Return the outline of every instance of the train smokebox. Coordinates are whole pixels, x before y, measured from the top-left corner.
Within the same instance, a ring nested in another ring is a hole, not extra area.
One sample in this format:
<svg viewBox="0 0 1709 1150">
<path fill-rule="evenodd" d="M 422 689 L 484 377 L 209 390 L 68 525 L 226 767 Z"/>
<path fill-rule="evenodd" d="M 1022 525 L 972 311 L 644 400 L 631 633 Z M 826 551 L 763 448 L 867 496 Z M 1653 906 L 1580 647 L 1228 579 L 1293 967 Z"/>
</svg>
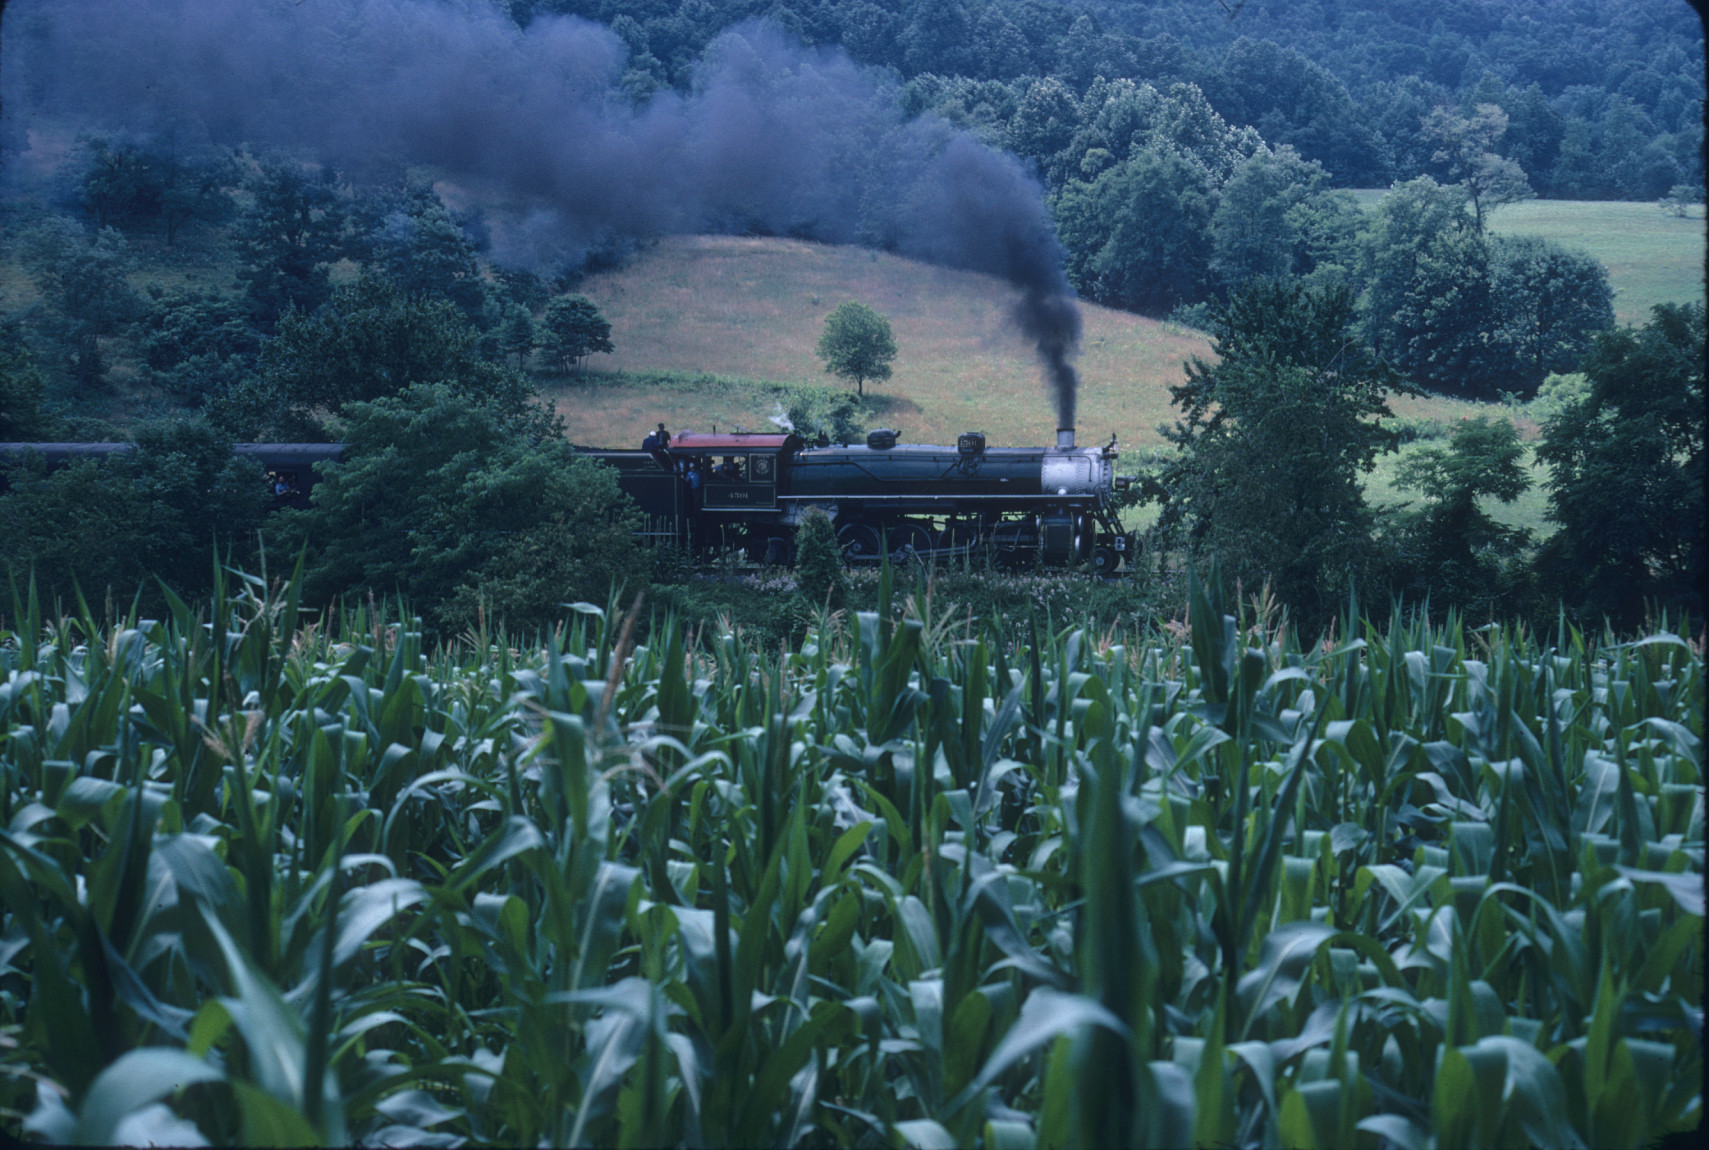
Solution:
<svg viewBox="0 0 1709 1150">
<path fill-rule="evenodd" d="M 1057 428 L 1057 441 L 1056 445 L 1059 450 L 1065 450 L 1074 448 L 1075 438 L 1074 428 Z"/>
</svg>

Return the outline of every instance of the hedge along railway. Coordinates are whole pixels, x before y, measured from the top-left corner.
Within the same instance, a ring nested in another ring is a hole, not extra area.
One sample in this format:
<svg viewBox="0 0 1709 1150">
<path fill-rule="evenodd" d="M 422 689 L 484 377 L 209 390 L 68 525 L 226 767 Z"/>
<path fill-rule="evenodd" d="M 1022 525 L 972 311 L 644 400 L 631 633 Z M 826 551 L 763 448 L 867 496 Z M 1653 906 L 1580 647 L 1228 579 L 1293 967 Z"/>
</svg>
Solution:
<svg viewBox="0 0 1709 1150">
<path fill-rule="evenodd" d="M 1040 623 L 1017 637 L 893 586 L 884 566 L 878 612 L 826 619 L 798 646 L 758 651 L 735 633 L 654 619 L 652 646 L 634 644 L 636 614 L 584 605 L 544 646 L 519 651 L 484 633 L 433 652 L 381 607 L 306 618 L 295 586 L 235 575 L 202 610 L 174 600 L 161 620 L 50 617 L 27 595 L 0 636 L 1 817 L 0 1081 L 8 1133 L 58 1142 L 961 1146 L 1632 1146 L 1700 1123 L 1703 956 L 1703 657 L 1665 629 L 1630 643 L 1560 627 L 1554 635 L 1350 616 L 1322 643 L 1195 584 L 1188 628 L 1123 635 Z"/>
</svg>

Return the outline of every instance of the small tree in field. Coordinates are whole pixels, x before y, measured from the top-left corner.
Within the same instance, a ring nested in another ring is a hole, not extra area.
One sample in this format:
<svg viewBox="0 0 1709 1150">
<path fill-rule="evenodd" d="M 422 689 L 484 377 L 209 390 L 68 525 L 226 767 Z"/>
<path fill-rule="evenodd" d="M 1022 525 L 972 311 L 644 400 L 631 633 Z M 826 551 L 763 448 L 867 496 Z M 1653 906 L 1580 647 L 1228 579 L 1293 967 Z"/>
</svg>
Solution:
<svg viewBox="0 0 1709 1150">
<path fill-rule="evenodd" d="M 881 381 L 891 377 L 891 362 L 898 352 L 889 323 L 884 317 L 866 305 L 851 301 L 840 304 L 828 317 L 816 350 L 826 364 L 826 371 L 857 383 L 857 394 L 864 395 L 864 382 L 869 379 Z"/>
<path fill-rule="evenodd" d="M 548 352 L 563 363 L 566 370 L 573 370 L 585 356 L 595 352 L 612 353 L 615 349 L 610 339 L 611 327 L 593 302 L 580 295 L 563 295 L 553 299 L 546 307 L 541 326 L 544 330 L 544 345 Z"/>
</svg>

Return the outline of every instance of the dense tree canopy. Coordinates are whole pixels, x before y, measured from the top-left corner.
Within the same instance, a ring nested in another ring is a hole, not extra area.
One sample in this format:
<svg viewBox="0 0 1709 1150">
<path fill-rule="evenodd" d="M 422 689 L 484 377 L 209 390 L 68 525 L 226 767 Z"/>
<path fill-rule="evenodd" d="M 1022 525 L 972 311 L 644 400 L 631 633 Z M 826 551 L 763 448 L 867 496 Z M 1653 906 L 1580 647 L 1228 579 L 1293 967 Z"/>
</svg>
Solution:
<svg viewBox="0 0 1709 1150">
<path fill-rule="evenodd" d="M 310 313 L 331 295 L 330 266 L 344 255 L 344 209 L 328 173 L 310 174 L 288 163 L 268 164 L 252 184 L 253 204 L 238 218 L 235 236 L 241 267 L 239 273 L 254 320 L 268 331 L 287 308 Z"/>
<path fill-rule="evenodd" d="M 1480 614 L 1509 606 L 1524 581 L 1521 574 L 1528 533 L 1502 525 L 1481 501 L 1513 502 L 1531 486 L 1517 427 L 1508 418 L 1466 417 L 1453 427 L 1447 445 L 1428 444 L 1402 461 L 1396 480 L 1401 488 L 1422 495 L 1422 506 L 1405 509 L 1387 540 L 1391 545 L 1387 558 L 1391 578 L 1402 593 Z"/>
<path fill-rule="evenodd" d="M 1480 230 L 1463 188 L 1422 177 L 1394 188 L 1380 204 L 1371 228 L 1364 234 L 1360 269 L 1364 336 L 1376 350 L 1420 385 L 1454 395 L 1494 399 L 1507 392 L 1529 396 L 1549 373 L 1572 369 L 1595 333 L 1613 323 L 1612 292 L 1605 267 L 1592 258 L 1540 239 L 1485 236 Z"/>
<path fill-rule="evenodd" d="M 1510 122 L 1494 154 L 1518 164 L 1539 196 L 1656 199 L 1675 183 L 1701 184 L 1703 60 L 1698 22 L 1683 3 L 1624 0 L 1569 5 L 1550 0 L 1469 0 L 1446 7 L 1423 0 L 1339 0 L 1332 4 L 1219 4 L 1205 0 L 1100 0 L 1054 3 L 1035 0 L 865 0 L 833 5 L 820 0 L 511 0 L 511 10 L 522 24 L 548 13 L 570 13 L 612 25 L 631 51 L 624 89 L 641 97 L 664 86 L 689 87 L 700 52 L 716 33 L 744 19 L 765 15 L 813 44 L 839 43 L 860 62 L 898 69 L 905 79 L 932 78 L 952 121 L 982 104 L 988 127 L 1023 154 L 1043 159 L 1061 145 L 1038 139 L 1054 117 L 1025 106 L 1040 82 L 1059 85 L 1076 102 L 1101 80 L 1194 84 L 1229 124 L 1257 129 L 1272 146 L 1285 144 L 1324 166 L 1336 187 L 1371 187 L 1433 173 L 1437 146 L 1419 135 L 1421 122 L 1439 107 L 1472 117 L 1480 105 L 1497 105 Z M 968 102 L 955 76 L 1009 90 Z M 1046 170 L 1054 186 L 1072 173 Z"/>
<path fill-rule="evenodd" d="M 644 581 L 646 562 L 633 538 L 634 512 L 609 469 L 576 454 L 542 408 L 468 394 L 441 383 L 411 385 L 399 394 L 351 404 L 344 409 L 348 461 L 325 467 L 308 512 L 294 513 L 285 530 L 289 539 L 308 543 L 308 587 L 322 600 L 343 592 L 405 593 L 430 624 L 448 635 L 475 624 L 478 611 L 519 631 L 536 630 L 561 620 L 566 602 L 585 599 L 603 603 L 614 585 Z"/>
<path fill-rule="evenodd" d="M 31 442 L 49 438 L 53 422 L 45 410 L 46 384 L 16 324 L 2 324 L 0 328 L 0 442 Z"/>
<path fill-rule="evenodd" d="M 1390 414 L 1386 399 L 1400 382 L 1354 338 L 1352 294 L 1338 286 L 1315 291 L 1273 281 L 1257 281 L 1216 309 L 1215 365 L 1196 358 L 1187 366 L 1187 382 L 1170 390 L 1182 417 L 1166 434 L 1183 454 L 1160 475 L 1164 525 L 1185 527 L 1193 552 L 1216 559 L 1224 572 L 1254 589 L 1268 582 L 1281 600 L 1309 619 L 1320 620 L 1344 598 L 1354 574 L 1368 566 L 1373 519 L 1361 490 L 1361 477 L 1396 440 L 1378 421 Z"/>
<path fill-rule="evenodd" d="M 142 312 L 142 300 L 126 278 L 133 261 L 125 236 L 109 226 L 90 236 L 63 217 L 47 221 L 24 238 L 23 258 L 49 308 L 43 328 L 63 350 L 69 375 L 79 389 L 94 390 L 103 384 L 107 367 L 101 343 Z"/>
<path fill-rule="evenodd" d="M 386 278 L 369 275 L 334 291 L 327 303 L 310 316 L 288 309 L 258 357 L 259 379 L 240 384 L 214 404 L 224 425 L 244 437 L 325 438 L 324 423 L 347 403 L 389 397 L 416 383 L 446 382 L 464 393 L 501 395 L 512 401 L 530 388 L 518 374 L 482 359 L 476 350 L 477 334 L 451 303 L 442 297 L 406 294 Z"/>
<path fill-rule="evenodd" d="M 7 463 L 7 489 L 0 497 L 0 566 L 8 566 L 20 582 L 33 576 L 43 589 L 67 597 L 78 587 L 91 601 L 110 593 L 126 603 L 140 591 L 148 603 L 159 602 L 158 579 L 180 594 L 205 594 L 217 561 L 250 563 L 267 498 L 259 465 L 231 454 L 230 440 L 201 420 L 167 420 L 138 427 L 131 452 L 48 472 L 27 458 Z"/>
<path fill-rule="evenodd" d="M 1551 466 L 1549 516 L 1560 528 L 1544 548 L 1542 566 L 1554 589 L 1592 615 L 1607 615 L 1623 626 L 1639 622 L 1651 602 L 1684 605 L 1701 618 L 1703 581 L 1709 574 L 1709 550 L 1705 536 L 1705 315 L 1703 305 L 1663 305 L 1641 329 L 1623 328 L 1601 334 L 1583 365 L 1589 392 L 1548 423 L 1537 456 Z"/>
</svg>

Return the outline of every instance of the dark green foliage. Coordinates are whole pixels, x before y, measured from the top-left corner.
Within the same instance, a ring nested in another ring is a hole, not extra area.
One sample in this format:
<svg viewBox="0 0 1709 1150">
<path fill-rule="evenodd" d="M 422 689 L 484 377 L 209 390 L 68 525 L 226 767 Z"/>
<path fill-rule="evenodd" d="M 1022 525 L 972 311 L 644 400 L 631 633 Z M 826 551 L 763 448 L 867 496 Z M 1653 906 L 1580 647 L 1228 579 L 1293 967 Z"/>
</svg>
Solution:
<svg viewBox="0 0 1709 1150">
<path fill-rule="evenodd" d="M 325 467 L 309 512 L 293 513 L 284 528 L 293 545 L 304 539 L 309 545 L 308 588 L 317 602 L 341 595 L 404 593 L 432 626 L 448 636 L 476 622 L 478 610 L 523 632 L 562 620 L 564 603 L 576 600 L 604 601 L 614 585 L 641 585 L 648 561 L 633 540 L 634 511 L 609 470 L 575 455 L 544 410 L 437 383 L 408 385 L 401 393 L 348 404 L 343 410 L 347 461 Z"/>
<path fill-rule="evenodd" d="M 553 298 L 547 305 L 541 323 L 546 351 L 560 362 L 566 371 L 574 370 L 586 356 L 595 353 L 611 354 L 615 349 L 610 340 L 611 326 L 591 301 L 577 293 Z"/>
<path fill-rule="evenodd" d="M 1473 210 L 1475 226 L 1482 234 L 1488 213 L 1496 207 L 1533 197 L 1526 174 L 1517 162 L 1495 151 L 1509 127 L 1509 116 L 1498 104 L 1482 103 L 1467 116 L 1445 108 L 1435 109 L 1422 123 L 1423 134 L 1437 146 L 1431 159 L 1465 192 Z"/>
<path fill-rule="evenodd" d="M 1551 466 L 1549 516 L 1561 528 L 1544 546 L 1538 562 L 1548 586 L 1593 620 L 1605 615 L 1624 626 L 1644 618 L 1649 604 L 1682 606 L 1701 617 L 1704 580 L 1709 574 L 1709 552 L 1705 540 L 1705 322 L 1703 305 L 1661 305 L 1642 329 L 1622 328 L 1600 335 L 1583 363 L 1590 393 L 1566 407 L 1546 425 L 1538 457 Z"/>
<path fill-rule="evenodd" d="M 798 592 L 812 608 L 834 610 L 842 608 L 849 594 L 849 586 L 834 525 L 827 514 L 818 508 L 809 508 L 796 528 L 795 565 Z"/>
<path fill-rule="evenodd" d="M 551 298 L 552 290 L 536 272 L 494 266 L 492 272 L 502 297 L 510 303 L 519 304 L 531 314 L 544 308 Z"/>
<path fill-rule="evenodd" d="M 1242 37 L 1230 47 L 1206 82 L 1207 93 L 1220 114 L 1232 123 L 1255 126 L 1272 146 L 1289 146 L 1333 175 L 1339 187 L 1374 186 L 1388 182 L 1389 165 L 1381 138 L 1352 99 L 1346 87 L 1326 67 L 1332 61 L 1315 62 L 1273 42 Z"/>
<path fill-rule="evenodd" d="M 228 217 L 233 207 L 227 189 L 237 182 L 236 168 L 228 155 L 216 151 L 198 152 L 182 149 L 170 138 L 143 147 L 96 137 L 81 141 L 81 149 L 88 157 L 78 196 L 97 229 L 110 226 L 130 230 L 158 224 L 168 245 L 174 244 L 181 229 L 191 221 L 218 222 Z"/>
<path fill-rule="evenodd" d="M 44 440 L 52 434 L 53 421 L 44 409 L 46 385 L 15 323 L 0 324 L 0 442 L 27 442 Z"/>
<path fill-rule="evenodd" d="M 238 219 L 234 237 L 241 265 L 239 274 L 254 321 L 266 332 L 289 308 L 306 313 L 314 311 L 330 294 L 329 266 L 344 256 L 344 209 L 328 172 L 315 175 L 283 163 L 264 166 L 252 186 L 253 203 Z"/>
<path fill-rule="evenodd" d="M 1507 391 L 1530 395 L 1548 373 L 1571 370 L 1594 334 L 1612 322 L 1612 292 L 1605 267 L 1595 260 L 1545 240 L 1484 236 L 1468 211 L 1466 190 L 1423 177 L 1395 187 L 1383 201 L 1365 238 L 1361 262 L 1363 333 L 1377 351 L 1420 386 L 1452 395 L 1492 399 Z"/>
<path fill-rule="evenodd" d="M 1126 162 L 1105 171 L 1089 183 L 1077 181 L 1068 184 L 1054 203 L 1059 230 L 1069 250 L 1069 276 L 1081 292 L 1108 304 L 1158 315 L 1200 296 L 1212 250 L 1210 226 L 1214 203 L 1202 170 L 1173 153 L 1141 150 Z"/>
<path fill-rule="evenodd" d="M 55 216 L 25 235 L 22 245 L 23 262 L 33 276 L 47 308 L 39 326 L 65 350 L 68 373 L 74 385 L 87 391 L 102 387 L 107 369 L 101 341 L 118 334 L 143 311 L 143 302 L 125 277 L 133 265 L 127 241 L 116 229 L 107 226 L 91 236 L 69 220 Z"/>
<path fill-rule="evenodd" d="M 1480 500 L 1512 501 L 1529 488 L 1530 480 L 1524 464 L 1525 450 L 1511 421 L 1481 416 L 1455 424 L 1446 447 L 1433 443 L 1408 456 L 1398 471 L 1398 487 L 1423 495 L 1423 506 L 1404 515 L 1387 554 L 1393 581 L 1414 599 L 1428 596 L 1435 605 L 1459 607 L 1469 619 L 1495 613 L 1498 608 L 1514 606 L 1508 594 L 1523 577 L 1521 563 L 1529 534 L 1500 524 L 1480 505 Z"/>
<path fill-rule="evenodd" d="M 160 602 L 156 578 L 181 594 L 206 594 L 216 557 L 245 563 L 251 557 L 269 495 L 259 465 L 232 455 L 230 441 L 201 420 L 171 420 L 142 425 L 135 431 L 133 452 L 48 472 L 29 460 L 9 465 L 7 492 L 0 496 L 0 559 L 22 580 L 32 573 L 43 590 L 69 598 L 76 583 L 90 597 L 110 592 L 127 603 L 139 590 L 150 605 Z"/>
<path fill-rule="evenodd" d="M 0 557 L 13 577 L 21 582 L 33 577 L 45 593 L 69 600 L 78 585 L 94 598 L 112 589 L 124 602 L 149 582 L 147 541 L 134 527 L 145 511 L 123 461 L 83 461 L 51 472 L 29 459 L 6 463 L 7 492 L 0 496 Z M 214 560 L 211 548 L 205 554 L 210 566 Z"/>
<path fill-rule="evenodd" d="M 898 351 L 888 320 L 867 305 L 850 300 L 838 305 L 828 316 L 816 348 L 817 355 L 824 361 L 826 372 L 857 383 L 857 395 L 864 395 L 864 381 L 884 381 L 892 376 L 891 364 Z"/>
<path fill-rule="evenodd" d="M 199 406 L 210 396 L 229 389 L 253 371 L 262 337 L 248 322 L 247 310 L 240 301 L 209 292 L 179 291 L 161 295 L 140 323 L 137 342 L 151 379 L 188 406 Z"/>
<path fill-rule="evenodd" d="M 1317 254 L 1334 242 L 1318 234 L 1329 216 L 1321 202 L 1328 174 L 1317 164 L 1304 161 L 1291 148 L 1258 152 L 1240 165 L 1222 188 L 1209 224 L 1213 250 L 1209 270 L 1220 283 L 1233 288 L 1255 278 L 1284 278 L 1312 271 L 1318 262 Z"/>
<path fill-rule="evenodd" d="M 1367 238 L 1360 274 L 1365 284 L 1363 334 L 1375 351 L 1420 385 L 1458 395 L 1486 393 L 1494 360 L 1484 334 L 1494 313 L 1488 282 L 1488 246 L 1465 207 L 1464 191 L 1421 177 L 1393 188 L 1381 203 Z"/>
<path fill-rule="evenodd" d="M 1590 348 L 1595 334 L 1614 325 L 1613 292 L 1606 267 L 1594 258 L 1544 239 L 1499 237 L 1491 246 L 1489 277 L 1496 313 L 1493 335 L 1500 349 L 1511 358 L 1507 370 L 1516 385 L 1505 389 L 1531 395 L 1549 374 L 1573 371 Z"/>
<path fill-rule="evenodd" d="M 470 322 L 481 328 L 491 327 L 497 316 L 478 268 L 473 245 L 430 187 L 409 187 L 401 190 L 372 194 L 359 203 L 356 224 L 361 238 L 351 245 L 352 254 L 360 256 L 368 271 L 391 280 L 403 294 L 432 296 L 449 300 Z"/>
<path fill-rule="evenodd" d="M 1261 280 L 1216 309 L 1215 366 L 1195 357 L 1187 367 L 1187 383 L 1170 389 L 1183 417 L 1166 434 L 1183 452 L 1161 475 L 1164 527 L 1184 529 L 1193 554 L 1212 559 L 1250 589 L 1269 582 L 1277 596 L 1306 620 L 1321 620 L 1345 600 L 1351 578 L 1368 563 L 1372 520 L 1359 480 L 1395 437 L 1376 422 L 1389 414 L 1385 396 L 1400 386 L 1390 370 L 1371 356 L 1352 334 L 1353 300 L 1347 288 L 1315 290 Z"/>
<path fill-rule="evenodd" d="M 497 396 L 514 406 L 531 390 L 519 375 L 478 358 L 475 332 L 449 300 L 421 295 L 406 295 L 384 278 L 365 276 L 353 284 L 337 289 L 323 307 L 311 315 L 289 309 L 279 322 L 276 335 L 264 344 L 259 359 L 260 381 L 232 389 L 215 407 L 234 432 L 249 437 L 315 435 L 312 430 L 346 403 L 393 396 L 414 383 L 445 382 L 468 394 Z"/>
<path fill-rule="evenodd" d="M 662 87 L 689 88 L 699 54 L 719 30 L 761 14 L 811 44 L 839 43 L 859 62 L 888 67 L 944 96 L 928 106 L 984 135 L 1038 160 L 1053 191 L 1078 173 L 1082 152 L 1059 164 L 1061 111 L 1026 107 L 1037 85 L 1058 86 L 1074 102 L 1103 81 L 1192 82 L 1228 124 L 1257 129 L 1272 146 L 1288 145 L 1325 167 L 1337 187 L 1371 187 L 1440 171 L 1420 124 L 1438 108 L 1470 120 L 1482 104 L 1500 108 L 1509 124 L 1489 154 L 1519 165 L 1542 196 L 1639 199 L 1660 196 L 1674 183 L 1701 184 L 1703 62 L 1697 23 L 1683 4 L 1625 0 L 1594 4 L 1512 4 L 1483 0 L 1450 6 L 1365 0 L 1293 5 L 1219 4 L 1204 0 L 1066 3 L 864 0 L 834 5 L 817 0 L 529 0 L 511 5 L 521 24 L 550 10 L 609 23 L 631 53 L 621 88 L 640 100 Z M 969 103 L 964 80 L 1009 89 L 1001 98 L 988 90 Z"/>
<path fill-rule="evenodd" d="M 520 303 L 509 303 L 504 310 L 504 317 L 497 333 L 498 349 L 502 354 L 517 356 L 517 371 L 524 370 L 527 356 L 539 345 L 539 331 L 527 308 Z"/>
<path fill-rule="evenodd" d="M 137 223 L 159 215 L 163 182 L 151 157 L 132 147 L 121 145 L 114 148 L 107 139 L 98 137 L 80 141 L 80 148 L 88 157 L 78 196 L 96 229 Z"/>
<path fill-rule="evenodd" d="M 869 404 L 858 396 L 848 396 L 845 390 L 814 387 L 794 387 L 787 392 L 785 415 L 794 431 L 810 442 L 837 443 L 852 443 L 860 441 L 871 415 Z"/>
</svg>

